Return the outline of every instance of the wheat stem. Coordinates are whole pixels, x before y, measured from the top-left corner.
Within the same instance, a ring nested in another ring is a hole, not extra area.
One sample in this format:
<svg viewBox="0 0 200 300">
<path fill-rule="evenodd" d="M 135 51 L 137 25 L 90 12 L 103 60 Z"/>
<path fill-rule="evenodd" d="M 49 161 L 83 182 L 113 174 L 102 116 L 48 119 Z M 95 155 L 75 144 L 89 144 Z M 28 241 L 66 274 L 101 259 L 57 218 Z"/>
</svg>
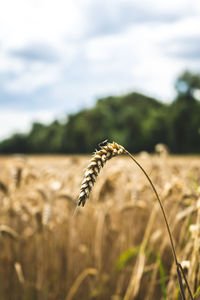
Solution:
<svg viewBox="0 0 200 300">
<path fill-rule="evenodd" d="M 155 194 L 158 201 L 164 218 L 168 233 L 172 249 L 173 254 L 177 269 L 178 279 L 181 293 L 183 300 L 187 299 L 185 297 L 183 286 L 182 279 L 181 272 L 182 273 L 184 280 L 190 296 L 191 300 L 193 300 L 194 299 L 191 292 L 188 282 L 180 264 L 178 261 L 174 245 L 172 236 L 169 225 L 164 208 L 160 198 L 154 185 L 150 178 L 144 169 L 132 155 L 125 149 L 125 153 L 131 158 L 142 171 L 148 180 Z"/>
<path fill-rule="evenodd" d="M 171 246 L 172 246 L 172 250 L 174 257 L 176 265 L 178 264 L 178 262 L 174 245 L 171 232 L 169 226 L 165 212 L 164 208 L 159 196 L 155 187 L 150 178 L 144 169 L 130 153 L 126 150 L 125 149 L 126 154 L 133 160 L 142 171 L 145 175 L 149 182 L 155 194 L 158 201 L 164 218 L 166 225 L 170 240 Z"/>
</svg>

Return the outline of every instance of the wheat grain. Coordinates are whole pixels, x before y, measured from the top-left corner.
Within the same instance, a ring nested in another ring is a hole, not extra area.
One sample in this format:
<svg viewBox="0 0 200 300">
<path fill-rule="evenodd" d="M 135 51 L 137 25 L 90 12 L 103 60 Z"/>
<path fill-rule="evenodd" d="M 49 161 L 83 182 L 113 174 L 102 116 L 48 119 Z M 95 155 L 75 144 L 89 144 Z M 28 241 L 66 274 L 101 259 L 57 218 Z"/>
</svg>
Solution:
<svg viewBox="0 0 200 300">
<path fill-rule="evenodd" d="M 108 160 L 117 155 L 123 154 L 125 152 L 125 148 L 123 146 L 116 144 L 118 143 L 112 142 L 114 143 L 108 143 L 104 146 L 100 146 L 100 150 L 95 152 L 84 174 L 84 178 L 82 182 L 81 187 L 80 193 L 78 201 L 78 206 L 82 205 L 83 207 L 85 204 L 86 200 L 89 196 L 91 190 L 93 186 L 100 171 Z"/>
</svg>

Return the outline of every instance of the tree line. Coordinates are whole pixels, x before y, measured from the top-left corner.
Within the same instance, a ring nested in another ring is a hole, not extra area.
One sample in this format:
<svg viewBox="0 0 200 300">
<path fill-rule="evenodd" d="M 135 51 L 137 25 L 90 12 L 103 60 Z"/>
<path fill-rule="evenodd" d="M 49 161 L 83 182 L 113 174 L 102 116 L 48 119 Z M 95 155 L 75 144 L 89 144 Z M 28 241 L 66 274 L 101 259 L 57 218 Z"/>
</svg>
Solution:
<svg viewBox="0 0 200 300">
<path fill-rule="evenodd" d="M 4 154 L 15 153 L 91 153 L 102 140 L 106 139 L 120 143 L 131 152 L 136 153 L 144 150 L 153 153 L 156 143 L 163 143 L 167 145 L 172 153 L 200 153 L 200 102 L 197 97 L 200 89 L 200 75 L 186 71 L 178 77 L 175 83 L 177 94 L 175 98 L 171 103 L 167 104 L 155 99 L 135 92 L 120 96 L 112 96 L 100 99 L 96 102 L 95 106 L 89 109 L 83 109 L 77 113 L 68 115 L 64 123 L 56 120 L 49 125 L 45 125 L 40 123 L 34 123 L 30 131 L 26 134 L 15 134 L 0 143 L 0 153 Z"/>
</svg>

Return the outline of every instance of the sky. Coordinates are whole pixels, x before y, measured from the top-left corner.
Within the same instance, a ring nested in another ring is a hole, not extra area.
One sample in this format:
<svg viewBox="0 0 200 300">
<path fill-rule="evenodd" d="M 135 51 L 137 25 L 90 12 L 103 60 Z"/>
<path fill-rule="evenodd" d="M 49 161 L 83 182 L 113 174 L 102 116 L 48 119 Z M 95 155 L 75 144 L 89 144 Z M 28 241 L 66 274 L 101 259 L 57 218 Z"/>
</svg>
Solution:
<svg viewBox="0 0 200 300">
<path fill-rule="evenodd" d="M 134 91 L 140 92 L 165 101 L 170 101 L 175 97 L 174 82 L 178 75 L 186 69 L 196 72 L 200 72 L 200 1 L 192 0 L 171 0 L 167 1 L 147 0 L 8 0 L 1 1 L 0 8 L 0 141 L 15 132 L 27 132 L 31 127 L 32 122 L 37 121 L 48 123 L 56 118 L 62 119 L 68 114 L 93 105 L 98 98 L 110 95 L 119 95 Z"/>
</svg>

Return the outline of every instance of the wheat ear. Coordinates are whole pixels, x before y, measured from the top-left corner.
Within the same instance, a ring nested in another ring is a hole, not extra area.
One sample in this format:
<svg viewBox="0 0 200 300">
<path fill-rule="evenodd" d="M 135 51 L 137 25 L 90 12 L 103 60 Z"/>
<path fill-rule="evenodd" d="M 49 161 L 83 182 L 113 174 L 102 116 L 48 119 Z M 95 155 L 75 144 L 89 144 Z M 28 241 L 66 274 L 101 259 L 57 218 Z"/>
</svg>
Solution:
<svg viewBox="0 0 200 300">
<path fill-rule="evenodd" d="M 123 146 L 116 144 L 118 143 L 112 142 L 114 143 L 108 143 L 100 148 L 100 150 L 96 150 L 88 166 L 85 171 L 83 181 L 82 181 L 80 193 L 78 201 L 78 206 L 82 205 L 83 207 L 85 204 L 86 200 L 89 196 L 91 190 L 93 186 L 100 171 L 108 160 L 117 155 L 123 154 L 125 152 L 125 148 Z"/>
<path fill-rule="evenodd" d="M 176 263 L 178 279 L 180 288 L 181 295 L 183 300 L 186 300 L 182 281 L 182 277 L 183 277 L 191 299 L 192 300 L 194 299 L 190 288 L 182 268 L 178 261 L 173 241 L 171 232 L 165 212 L 164 208 L 156 189 L 150 178 L 146 172 L 143 168 L 131 154 L 122 146 L 114 142 L 110 143 L 106 142 L 105 146 L 100 144 L 100 150 L 98 151 L 96 150 L 85 172 L 83 181 L 82 181 L 80 193 L 78 202 L 78 206 L 84 206 L 87 199 L 99 173 L 101 168 L 105 165 L 106 161 L 117 155 L 125 153 L 132 159 L 145 175 L 151 186 L 159 203 L 165 222 L 169 237 L 175 262 Z"/>
</svg>

